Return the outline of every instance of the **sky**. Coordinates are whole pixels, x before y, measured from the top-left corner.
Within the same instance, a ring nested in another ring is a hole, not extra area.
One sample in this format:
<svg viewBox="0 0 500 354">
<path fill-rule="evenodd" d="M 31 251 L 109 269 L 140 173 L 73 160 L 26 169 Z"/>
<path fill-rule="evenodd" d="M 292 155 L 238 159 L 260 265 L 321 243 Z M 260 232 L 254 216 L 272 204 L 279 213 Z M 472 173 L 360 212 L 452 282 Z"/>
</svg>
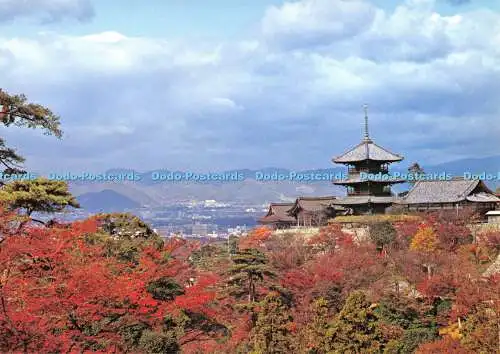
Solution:
<svg viewBox="0 0 500 354">
<path fill-rule="evenodd" d="M 482 0 L 379 0 L 375 1 L 345 0 L 249 1 L 215 0 L 0 0 L 0 87 L 11 93 L 25 93 L 31 101 L 46 105 L 60 116 L 64 135 L 60 140 L 26 128 L 0 127 L 0 134 L 26 158 L 26 168 L 36 172 L 68 171 L 102 171 L 114 168 L 131 168 L 141 171 L 164 168 L 198 171 L 217 171 L 238 168 L 282 167 L 292 169 L 327 168 L 332 166 L 331 159 L 359 143 L 363 133 L 363 104 L 369 104 L 370 135 L 376 143 L 405 156 L 404 165 L 417 161 L 423 166 L 463 158 L 498 155 L 500 128 L 498 97 L 500 90 L 500 1 Z"/>
</svg>

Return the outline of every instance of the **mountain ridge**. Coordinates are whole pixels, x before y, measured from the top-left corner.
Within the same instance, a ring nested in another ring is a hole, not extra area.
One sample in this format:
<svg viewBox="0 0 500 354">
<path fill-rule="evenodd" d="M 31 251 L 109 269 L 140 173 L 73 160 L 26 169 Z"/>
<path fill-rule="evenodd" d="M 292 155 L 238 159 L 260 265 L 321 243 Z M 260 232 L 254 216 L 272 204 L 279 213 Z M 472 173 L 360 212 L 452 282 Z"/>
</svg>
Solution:
<svg viewBox="0 0 500 354">
<path fill-rule="evenodd" d="M 189 171 L 158 169 L 142 172 L 131 169 L 112 168 L 106 171 L 107 174 L 136 174 L 142 177 L 140 181 L 106 182 L 86 181 L 70 182 L 70 189 L 77 196 L 99 192 L 105 190 L 111 190 L 137 203 L 143 207 L 158 207 L 162 205 L 188 201 L 213 199 L 225 202 L 232 202 L 246 204 L 263 204 L 273 201 L 282 201 L 289 200 L 301 195 L 313 196 L 330 195 L 345 195 L 345 188 L 333 185 L 329 179 L 321 179 L 313 181 L 289 180 L 282 180 L 260 181 L 255 179 L 257 172 L 289 175 L 290 173 L 307 174 L 313 173 L 331 175 L 348 173 L 346 167 L 340 166 L 333 166 L 328 168 L 297 170 L 282 168 L 267 167 L 260 169 L 236 169 L 214 172 L 219 175 L 230 174 L 241 174 L 243 180 L 233 181 L 179 181 L 155 181 L 150 177 L 154 173 L 179 173 L 183 175 Z M 466 159 L 461 159 L 434 165 L 421 165 L 426 173 L 439 173 L 444 172 L 454 175 L 461 175 L 465 172 L 476 173 L 490 173 L 498 176 L 500 169 L 500 155 L 482 158 Z M 407 173 L 406 167 L 396 165 L 391 168 L 391 172 Z M 399 192 L 409 189 L 407 183 L 393 187 L 395 192 Z M 500 180 L 486 181 L 490 188 L 494 189 L 500 185 Z"/>
</svg>

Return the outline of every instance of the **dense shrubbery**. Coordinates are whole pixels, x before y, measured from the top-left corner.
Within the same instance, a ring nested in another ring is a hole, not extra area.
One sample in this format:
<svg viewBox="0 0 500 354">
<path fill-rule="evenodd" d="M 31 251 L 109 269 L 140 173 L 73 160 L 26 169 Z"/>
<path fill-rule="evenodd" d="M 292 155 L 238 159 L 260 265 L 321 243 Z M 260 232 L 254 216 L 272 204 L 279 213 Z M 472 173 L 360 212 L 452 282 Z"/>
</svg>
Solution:
<svg viewBox="0 0 500 354">
<path fill-rule="evenodd" d="M 471 238 L 464 220 L 436 216 L 395 222 L 384 220 L 370 223 L 370 239 L 354 241 L 337 223 L 323 228 L 318 235 L 306 240 L 288 235 L 276 235 L 264 228 L 257 229 L 245 238 L 226 243 L 205 245 L 174 239 L 165 242 L 138 218 L 127 214 L 99 215 L 83 222 L 39 228 L 26 224 L 20 233 L 15 213 L 1 212 L 0 229 L 3 238 L 0 248 L 0 352 L 33 352 L 104 351 L 148 353 L 348 353 L 491 353 L 498 350 L 499 298 L 499 276 L 482 277 L 482 273 L 498 256 L 500 236 L 491 230 Z"/>
</svg>

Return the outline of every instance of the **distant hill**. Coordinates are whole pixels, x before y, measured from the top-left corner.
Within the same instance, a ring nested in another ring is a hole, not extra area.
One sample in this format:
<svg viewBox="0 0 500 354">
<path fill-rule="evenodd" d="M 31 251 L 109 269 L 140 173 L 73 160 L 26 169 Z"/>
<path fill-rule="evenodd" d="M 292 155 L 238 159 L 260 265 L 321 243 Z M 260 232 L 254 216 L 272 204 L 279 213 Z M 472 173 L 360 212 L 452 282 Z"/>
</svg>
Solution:
<svg viewBox="0 0 500 354">
<path fill-rule="evenodd" d="M 84 210 L 91 212 L 120 212 L 141 207 L 140 203 L 111 189 L 105 189 L 101 191 L 85 193 L 77 197 L 77 199 Z"/>
<path fill-rule="evenodd" d="M 222 171 L 219 173 L 235 173 L 243 175 L 243 180 L 234 182 L 183 182 L 159 181 L 152 178 L 153 172 L 167 174 L 171 172 L 184 174 L 184 172 L 162 169 L 145 172 L 117 168 L 105 172 L 112 173 L 137 173 L 142 179 L 137 182 L 84 182 L 70 183 L 71 191 L 90 207 L 99 210 L 107 208 L 123 209 L 138 206 L 154 207 L 181 201 L 213 199 L 226 202 L 237 202 L 249 204 L 262 204 L 272 201 L 287 201 L 292 200 L 298 196 L 345 195 L 345 189 L 325 180 L 313 182 L 293 181 L 260 181 L 255 179 L 259 172 L 289 174 L 291 170 L 282 168 L 267 167 L 257 170 L 244 169 L 238 170 Z M 456 176 L 463 176 L 464 172 L 479 173 L 485 172 L 497 176 L 500 170 L 500 155 L 482 158 L 470 159 L 462 159 L 434 165 L 428 165 L 423 161 L 418 161 L 426 173 L 446 173 Z M 346 172 L 345 167 L 333 165 L 329 168 L 318 169 L 296 172 L 311 173 L 309 172 L 335 174 Z M 394 165 L 391 171 L 407 172 L 407 167 L 414 161 L 405 161 Z M 487 185 L 494 189 L 500 186 L 500 181 L 496 180 L 486 181 Z M 405 184 L 395 186 L 394 192 L 402 192 L 410 187 Z"/>
</svg>

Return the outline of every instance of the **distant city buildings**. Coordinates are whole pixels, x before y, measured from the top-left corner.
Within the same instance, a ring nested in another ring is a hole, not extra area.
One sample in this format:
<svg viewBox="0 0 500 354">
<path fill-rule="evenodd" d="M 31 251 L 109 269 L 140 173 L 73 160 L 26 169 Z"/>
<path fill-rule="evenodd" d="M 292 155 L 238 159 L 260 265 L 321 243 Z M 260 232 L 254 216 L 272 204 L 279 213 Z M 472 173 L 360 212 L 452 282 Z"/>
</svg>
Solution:
<svg viewBox="0 0 500 354">
<path fill-rule="evenodd" d="M 203 237 L 207 235 L 208 233 L 208 225 L 206 224 L 196 224 L 192 225 L 192 230 L 191 235 L 197 237 Z"/>
</svg>

